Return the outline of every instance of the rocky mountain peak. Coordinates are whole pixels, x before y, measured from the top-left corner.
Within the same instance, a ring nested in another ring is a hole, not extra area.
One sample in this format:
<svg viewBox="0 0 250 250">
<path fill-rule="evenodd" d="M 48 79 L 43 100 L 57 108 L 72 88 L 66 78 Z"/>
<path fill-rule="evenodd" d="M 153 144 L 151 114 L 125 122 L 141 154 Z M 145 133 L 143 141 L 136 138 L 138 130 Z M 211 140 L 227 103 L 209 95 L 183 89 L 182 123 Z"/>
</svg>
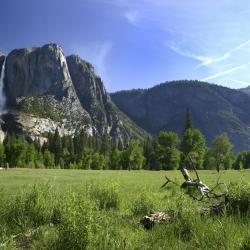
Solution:
<svg viewBox="0 0 250 250">
<path fill-rule="evenodd" d="M 84 108 L 90 112 L 94 108 L 98 106 L 102 107 L 106 104 L 108 99 L 108 95 L 103 83 L 100 77 L 95 74 L 94 67 L 89 63 L 81 59 L 79 56 L 72 55 L 67 58 L 67 62 L 69 69 L 70 74 L 75 88 L 81 102 Z"/>
<path fill-rule="evenodd" d="M 27 96 L 51 94 L 61 98 L 64 96 L 74 96 L 74 92 L 72 83 L 63 51 L 61 47 L 55 44 L 49 44 L 42 47 L 37 47 L 26 49 L 16 49 L 10 52 L 7 58 L 6 67 L 6 76 L 5 83 L 7 95 L 11 103 L 14 103 L 16 98 L 22 96 Z"/>
<path fill-rule="evenodd" d="M 14 132 L 16 131 L 24 133 L 32 137 L 45 137 L 47 132 L 54 132 L 56 128 L 63 134 L 72 135 L 77 131 L 85 130 L 89 135 L 100 134 L 109 134 L 115 141 L 124 143 L 129 137 L 131 133 L 136 134 L 140 134 L 140 129 L 127 118 L 113 105 L 100 77 L 96 75 L 95 71 L 93 66 L 76 55 L 65 57 L 62 47 L 56 44 L 48 44 L 41 47 L 26 48 L 13 50 L 7 55 L 4 83 L 4 88 L 7 98 L 9 113 L 3 116 L 4 124 L 4 130 Z"/>
</svg>

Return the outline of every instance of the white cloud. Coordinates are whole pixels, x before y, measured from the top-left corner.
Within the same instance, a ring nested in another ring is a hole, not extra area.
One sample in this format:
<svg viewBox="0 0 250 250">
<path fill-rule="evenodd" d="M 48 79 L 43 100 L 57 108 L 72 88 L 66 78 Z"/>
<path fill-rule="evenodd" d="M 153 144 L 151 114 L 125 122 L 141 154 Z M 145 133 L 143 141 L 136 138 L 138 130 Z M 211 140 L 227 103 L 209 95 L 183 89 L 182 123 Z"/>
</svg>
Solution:
<svg viewBox="0 0 250 250">
<path fill-rule="evenodd" d="M 241 84 L 242 87 L 245 87 L 250 86 L 250 82 L 242 81 L 234 79 L 229 78 L 231 79 L 230 80 L 236 83 Z"/>
<path fill-rule="evenodd" d="M 108 42 L 104 42 L 106 43 L 97 44 L 94 49 L 92 57 L 93 61 L 93 63 L 97 68 L 97 72 L 101 73 L 99 74 L 104 74 L 106 71 L 106 59 L 112 48 L 112 43 Z"/>
<path fill-rule="evenodd" d="M 231 68 L 221 72 L 215 74 L 202 79 L 200 80 L 203 81 L 209 81 L 209 80 L 218 78 L 222 76 L 225 76 L 231 73 L 247 67 L 250 63 L 249 61 L 248 63 L 244 64 L 234 67 Z"/>
<path fill-rule="evenodd" d="M 186 1 L 176 0 L 139 0 L 135 1 L 127 0 L 107 0 L 109 3 L 117 6 L 126 20 L 133 24 L 138 26 L 138 20 L 140 23 L 140 27 L 154 29 L 158 31 L 160 41 L 165 47 L 167 42 L 167 47 L 179 55 L 195 60 L 197 67 L 189 69 L 194 76 L 197 72 L 197 78 L 202 78 L 207 81 L 213 79 L 219 83 L 228 81 L 228 77 L 231 75 L 237 84 L 241 85 L 250 81 L 250 75 L 248 71 L 250 52 L 250 40 L 249 33 L 250 29 L 248 23 L 250 12 L 250 1 L 242 0 L 211 0 L 207 1 L 193 0 Z M 193 67 L 193 61 L 188 66 Z M 180 68 L 180 75 L 184 72 Z M 203 77 L 205 73 L 208 77 Z M 189 74 L 185 77 L 189 78 Z"/>
<path fill-rule="evenodd" d="M 208 62 L 213 59 L 211 58 L 198 55 L 195 54 L 189 51 L 182 50 L 182 49 L 177 46 L 177 45 L 172 43 L 171 45 L 167 45 L 167 47 L 179 55 L 190 58 L 194 59 L 198 61 L 204 62 Z"/>
<path fill-rule="evenodd" d="M 233 48 L 228 51 L 221 56 L 213 58 L 210 58 L 207 60 L 202 61 L 202 63 L 198 65 L 197 64 L 197 68 L 201 66 L 205 66 L 210 65 L 210 64 L 219 62 L 229 59 L 232 55 L 234 53 L 241 50 L 242 49 L 248 45 L 250 45 L 250 39 L 248 39 L 248 40 Z"/>
<path fill-rule="evenodd" d="M 72 46 L 72 51 L 77 54 L 83 59 L 88 61 L 92 64 L 93 64 L 98 74 L 103 75 L 106 71 L 106 60 L 112 48 L 113 44 L 110 42 L 99 42 L 90 44 L 82 45 L 78 45 Z"/>
<path fill-rule="evenodd" d="M 139 19 L 139 12 L 135 10 L 130 10 L 132 11 L 126 11 L 124 14 L 125 17 L 131 24 L 136 25 Z"/>
<path fill-rule="evenodd" d="M 103 79 L 104 82 L 106 87 L 109 87 L 109 79 L 106 66 L 107 64 L 107 59 L 112 49 L 113 45 L 111 42 L 95 42 L 97 43 L 93 43 L 84 45 L 76 45 L 72 46 L 72 52 L 80 56 L 83 60 L 85 60 L 89 62 L 94 66 L 95 70 L 99 76 Z"/>
</svg>

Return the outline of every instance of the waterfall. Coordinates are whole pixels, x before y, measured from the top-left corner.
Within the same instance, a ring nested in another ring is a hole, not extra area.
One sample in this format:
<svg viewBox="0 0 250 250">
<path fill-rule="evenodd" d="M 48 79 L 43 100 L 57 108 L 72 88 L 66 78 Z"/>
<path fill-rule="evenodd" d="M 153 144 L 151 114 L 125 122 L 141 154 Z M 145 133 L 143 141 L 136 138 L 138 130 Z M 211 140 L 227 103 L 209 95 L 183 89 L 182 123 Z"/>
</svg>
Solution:
<svg viewBox="0 0 250 250">
<path fill-rule="evenodd" d="M 6 97 L 4 93 L 4 83 L 5 71 L 6 57 L 5 57 L 2 67 L 0 79 L 0 115 L 4 113 L 5 111 L 5 107 Z"/>
</svg>

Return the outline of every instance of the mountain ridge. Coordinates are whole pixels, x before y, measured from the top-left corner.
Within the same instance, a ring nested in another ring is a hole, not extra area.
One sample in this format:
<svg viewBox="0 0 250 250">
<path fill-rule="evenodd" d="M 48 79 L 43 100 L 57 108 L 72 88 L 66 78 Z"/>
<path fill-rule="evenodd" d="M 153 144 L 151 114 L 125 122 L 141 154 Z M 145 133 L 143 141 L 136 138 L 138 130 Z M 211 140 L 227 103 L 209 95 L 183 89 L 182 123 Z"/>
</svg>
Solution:
<svg viewBox="0 0 250 250">
<path fill-rule="evenodd" d="M 250 107 L 250 96 L 240 91 L 217 85 L 204 82 L 183 80 L 178 81 L 166 82 L 145 90 L 141 89 L 128 91 L 126 90 L 110 94 L 112 99 L 120 109 L 140 126 L 150 133 L 156 134 L 161 130 L 171 130 L 176 132 L 181 135 L 182 133 L 186 110 L 188 108 L 192 111 L 195 126 L 203 132 L 207 138 L 208 145 L 210 145 L 213 138 L 220 133 L 227 132 L 232 141 L 235 145 L 235 151 L 246 149 L 250 149 L 250 116 L 248 113 L 248 107 Z"/>
</svg>

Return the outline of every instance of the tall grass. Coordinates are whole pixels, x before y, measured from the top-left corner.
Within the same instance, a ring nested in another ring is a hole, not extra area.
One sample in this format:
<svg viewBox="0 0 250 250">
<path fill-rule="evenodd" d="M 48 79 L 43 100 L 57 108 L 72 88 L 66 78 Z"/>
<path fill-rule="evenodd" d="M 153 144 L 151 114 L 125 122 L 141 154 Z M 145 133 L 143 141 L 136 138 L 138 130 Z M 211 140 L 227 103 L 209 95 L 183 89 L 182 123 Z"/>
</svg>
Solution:
<svg viewBox="0 0 250 250">
<path fill-rule="evenodd" d="M 228 203 L 230 207 L 225 213 L 218 216 L 200 217 L 199 208 L 208 204 L 195 201 L 179 189 L 174 187 L 163 190 L 156 190 L 145 187 L 134 186 L 134 196 L 129 196 L 121 192 L 119 185 L 113 182 L 92 182 L 85 186 L 79 186 L 78 191 L 72 191 L 62 192 L 55 187 L 48 184 L 35 184 L 17 192 L 16 196 L 0 196 L 0 249 L 112 249 L 212 249 L 250 249 L 250 221 L 248 215 L 250 198 L 247 184 L 242 188 L 235 184 L 229 187 L 230 194 Z M 140 219 L 151 210 L 158 211 L 172 209 L 176 212 L 173 221 L 156 225 L 152 230 L 147 231 L 138 223 Z M 241 212 L 235 214 L 236 210 Z"/>
</svg>

